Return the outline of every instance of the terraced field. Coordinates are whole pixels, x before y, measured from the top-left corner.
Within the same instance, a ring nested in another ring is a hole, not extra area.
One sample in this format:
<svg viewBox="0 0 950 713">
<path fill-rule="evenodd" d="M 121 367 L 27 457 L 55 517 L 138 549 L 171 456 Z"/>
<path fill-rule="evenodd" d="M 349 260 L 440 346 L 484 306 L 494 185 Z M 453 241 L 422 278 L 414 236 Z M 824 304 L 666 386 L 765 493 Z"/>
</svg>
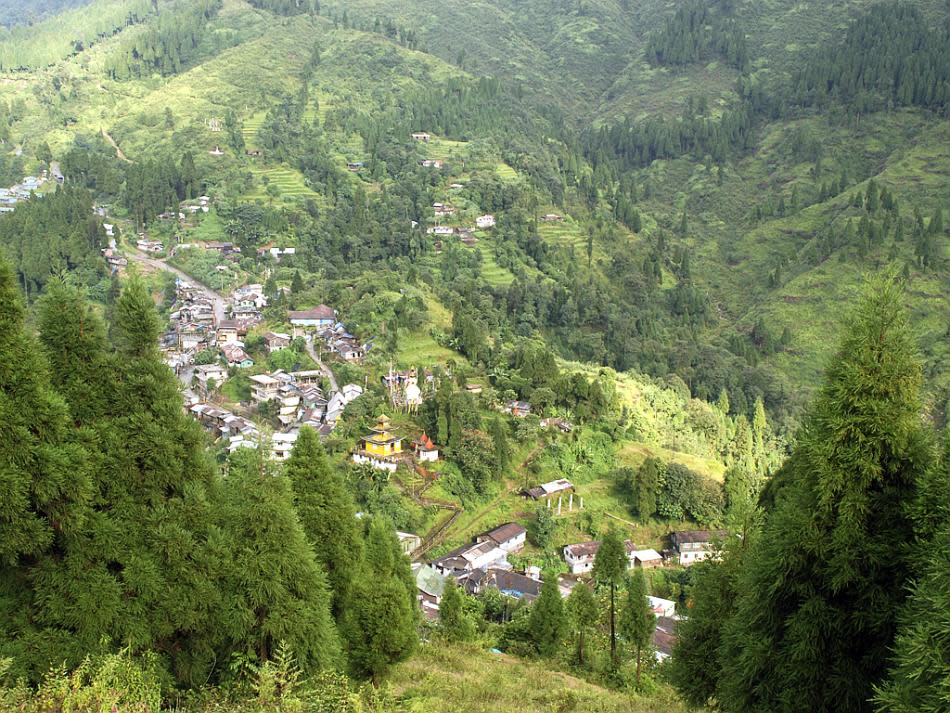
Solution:
<svg viewBox="0 0 950 713">
<path fill-rule="evenodd" d="M 453 163 L 457 163 L 466 158 L 468 142 L 450 140 L 433 136 L 427 144 L 421 144 L 420 149 L 426 158 L 437 159 Z"/>
<path fill-rule="evenodd" d="M 567 248 L 573 248 L 577 256 L 586 258 L 587 244 L 587 233 L 569 217 L 565 217 L 563 222 L 539 222 L 538 231 L 542 239 L 555 245 Z M 597 256 L 597 247 L 595 243 L 593 256 Z"/>
<path fill-rule="evenodd" d="M 258 132 L 266 116 L 266 112 L 259 112 L 245 119 L 242 126 L 242 135 L 247 149 L 259 149 L 260 147 L 257 141 Z"/>
<path fill-rule="evenodd" d="M 496 172 L 503 180 L 513 182 L 519 180 L 519 176 L 516 170 L 504 162 L 500 162 L 496 168 Z"/>
<path fill-rule="evenodd" d="M 276 186 L 279 192 L 276 199 L 284 203 L 288 203 L 307 198 L 317 198 L 318 194 L 305 185 L 304 176 L 298 171 L 283 165 L 275 167 L 267 168 L 252 166 L 251 171 L 257 180 L 254 190 L 245 195 L 246 200 L 261 200 L 267 202 L 273 199 L 267 192 L 267 187 L 271 185 Z"/>
<path fill-rule="evenodd" d="M 499 265 L 495 259 L 494 254 L 494 244 L 491 238 L 485 237 L 481 234 L 475 248 L 482 254 L 483 259 L 481 273 L 486 282 L 493 286 L 506 286 L 512 283 L 514 279 L 514 275 L 507 269 Z"/>
</svg>

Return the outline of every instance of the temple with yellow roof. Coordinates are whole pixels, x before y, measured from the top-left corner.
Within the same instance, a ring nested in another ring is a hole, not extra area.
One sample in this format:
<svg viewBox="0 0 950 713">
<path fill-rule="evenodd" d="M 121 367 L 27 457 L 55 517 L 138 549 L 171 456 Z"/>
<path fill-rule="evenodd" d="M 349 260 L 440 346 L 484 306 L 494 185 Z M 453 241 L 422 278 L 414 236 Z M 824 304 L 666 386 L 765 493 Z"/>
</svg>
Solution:
<svg viewBox="0 0 950 713">
<path fill-rule="evenodd" d="M 352 460 L 357 463 L 366 463 L 375 468 L 386 470 L 392 472 L 396 470 L 400 457 L 403 453 L 402 444 L 403 439 L 392 432 L 391 427 L 391 420 L 385 415 L 380 415 L 377 420 L 376 425 L 371 429 L 371 434 L 362 438 L 358 449 L 352 454 Z"/>
</svg>

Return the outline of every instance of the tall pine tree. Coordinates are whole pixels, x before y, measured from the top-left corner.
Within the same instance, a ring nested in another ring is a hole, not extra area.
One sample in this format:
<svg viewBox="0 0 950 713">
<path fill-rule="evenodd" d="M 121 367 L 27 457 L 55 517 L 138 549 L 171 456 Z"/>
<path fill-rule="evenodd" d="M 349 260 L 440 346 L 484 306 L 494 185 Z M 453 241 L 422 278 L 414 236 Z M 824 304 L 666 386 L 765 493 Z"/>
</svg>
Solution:
<svg viewBox="0 0 950 713">
<path fill-rule="evenodd" d="M 355 507 L 351 496 L 346 489 L 341 475 L 331 465 L 315 431 L 303 427 L 284 470 L 293 487 L 295 506 L 308 539 L 327 574 L 331 586 L 334 616 L 340 621 L 345 604 L 350 600 L 352 584 L 360 564 L 362 549 L 362 540 L 359 523 L 355 516 Z"/>
<path fill-rule="evenodd" d="M 932 459 L 932 449 L 920 415 L 921 371 L 897 280 L 890 276 L 871 285 L 852 318 L 839 351 L 829 367 L 824 385 L 809 411 L 792 457 L 776 476 L 772 491 L 776 506 L 768 516 L 761 537 L 745 563 L 738 584 L 739 600 L 726 628 L 719 658 L 723 666 L 716 697 L 725 711 L 869 711 L 874 685 L 884 678 L 911 567 L 907 552 L 915 534 L 907 505 L 914 500 L 919 480 Z"/>
</svg>

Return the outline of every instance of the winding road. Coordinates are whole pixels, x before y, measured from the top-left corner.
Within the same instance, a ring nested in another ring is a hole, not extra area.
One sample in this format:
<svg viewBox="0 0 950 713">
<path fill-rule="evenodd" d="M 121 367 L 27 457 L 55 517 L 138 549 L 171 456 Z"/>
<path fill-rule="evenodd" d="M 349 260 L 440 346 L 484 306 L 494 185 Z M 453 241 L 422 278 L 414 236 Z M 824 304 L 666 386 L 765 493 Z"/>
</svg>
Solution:
<svg viewBox="0 0 950 713">
<path fill-rule="evenodd" d="M 126 252 L 126 256 L 131 260 L 154 269 L 171 273 L 183 281 L 193 285 L 204 296 L 212 301 L 216 323 L 220 323 L 226 316 L 226 307 L 227 301 L 224 296 L 196 280 L 186 273 L 168 264 L 163 260 L 151 257 L 135 249 L 129 248 Z"/>
<path fill-rule="evenodd" d="M 324 375 L 329 381 L 331 385 L 331 393 L 339 392 L 340 390 L 337 380 L 331 369 L 324 364 L 317 354 L 314 348 L 312 335 L 305 338 L 306 349 L 309 355 Z"/>
</svg>

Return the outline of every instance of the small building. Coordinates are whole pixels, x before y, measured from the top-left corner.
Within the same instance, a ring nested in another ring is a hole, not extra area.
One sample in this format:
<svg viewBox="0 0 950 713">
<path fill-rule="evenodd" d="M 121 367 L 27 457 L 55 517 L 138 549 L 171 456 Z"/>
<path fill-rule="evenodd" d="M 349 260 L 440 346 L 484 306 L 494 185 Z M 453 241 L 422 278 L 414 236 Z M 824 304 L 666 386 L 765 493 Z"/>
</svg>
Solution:
<svg viewBox="0 0 950 713">
<path fill-rule="evenodd" d="M 263 337 L 266 347 L 270 353 L 280 351 L 290 346 L 291 342 L 291 336 L 284 333 L 266 332 Z"/>
<path fill-rule="evenodd" d="M 522 492 L 523 494 L 535 500 L 545 499 L 574 490 L 573 484 L 568 479 L 558 479 L 540 485 Z"/>
<path fill-rule="evenodd" d="M 676 605 L 674 601 L 651 596 L 647 596 L 648 602 L 651 609 L 655 616 L 672 617 L 676 616 Z"/>
<path fill-rule="evenodd" d="M 457 577 L 465 573 L 481 569 L 486 570 L 491 566 L 510 569 L 507 560 L 507 552 L 499 547 L 493 540 L 487 539 L 455 549 L 431 563 L 440 574 Z"/>
<path fill-rule="evenodd" d="M 361 440 L 359 448 L 352 456 L 352 460 L 357 463 L 366 463 L 375 468 L 394 472 L 398 466 L 399 458 L 402 454 L 402 438 L 393 434 L 390 427 L 391 421 L 387 416 L 381 415 L 377 420 L 376 425 L 370 429 L 372 433 Z"/>
<path fill-rule="evenodd" d="M 476 570 L 466 577 L 464 581 L 466 592 L 473 595 L 479 594 L 490 588 L 496 589 L 504 595 L 516 599 L 531 602 L 540 596 L 542 582 L 538 579 L 502 568 L 491 567 L 486 570 Z"/>
<path fill-rule="evenodd" d="M 432 205 L 435 217 L 441 217 L 454 215 L 456 211 L 455 207 L 451 205 L 437 202 Z"/>
<path fill-rule="evenodd" d="M 456 230 L 454 227 L 448 226 L 434 226 L 426 229 L 426 233 L 432 235 L 450 236 L 455 234 Z"/>
<path fill-rule="evenodd" d="M 245 152 L 246 156 L 250 157 L 255 158 L 263 157 L 264 153 L 262 149 L 247 149 Z"/>
<path fill-rule="evenodd" d="M 357 172 L 361 171 L 365 164 L 361 161 L 354 162 L 347 162 L 347 169 L 352 172 Z"/>
<path fill-rule="evenodd" d="M 565 546 L 563 550 L 563 555 L 571 574 L 577 575 L 586 574 L 592 571 L 596 555 L 601 545 L 601 541 L 589 541 L 591 542 L 578 543 Z M 634 558 L 633 554 L 636 550 L 635 545 L 629 540 L 625 540 L 624 545 L 628 560 L 628 568 L 634 568 Z"/>
<path fill-rule="evenodd" d="M 412 139 L 419 142 L 428 143 L 431 138 L 430 134 L 425 132 L 414 132 L 410 135 Z"/>
<path fill-rule="evenodd" d="M 670 536 L 671 542 L 681 565 L 687 566 L 706 559 L 713 555 L 715 548 L 714 541 L 723 539 L 726 533 L 722 531 L 695 530 L 673 532 Z"/>
<path fill-rule="evenodd" d="M 194 377 L 198 384 L 198 388 L 201 393 L 206 395 L 222 384 L 227 380 L 228 374 L 227 370 L 219 364 L 197 365 L 194 370 Z"/>
<path fill-rule="evenodd" d="M 482 229 L 490 229 L 496 225 L 496 220 L 494 216 L 489 214 L 485 214 L 487 215 L 480 216 L 476 218 L 476 224 L 477 228 Z"/>
<path fill-rule="evenodd" d="M 281 383 L 279 380 L 267 374 L 256 374 L 249 377 L 252 383 L 251 390 L 251 397 L 253 402 L 258 404 L 272 400 L 277 398 Z"/>
<path fill-rule="evenodd" d="M 444 162 L 440 159 L 424 159 L 419 162 L 419 165 L 425 168 L 429 168 L 442 169 L 444 166 Z"/>
<path fill-rule="evenodd" d="M 516 417 L 520 418 L 524 418 L 532 413 L 532 407 L 530 403 L 523 401 L 512 401 L 507 403 L 503 411 Z"/>
<path fill-rule="evenodd" d="M 489 541 L 493 542 L 505 551 L 510 553 L 520 551 L 524 546 L 526 539 L 527 530 L 522 526 L 514 522 L 510 522 L 499 526 L 476 537 L 476 542 Z"/>
<path fill-rule="evenodd" d="M 217 344 L 222 347 L 228 345 L 234 345 L 240 343 L 238 323 L 233 320 L 222 320 L 219 324 L 216 333 Z"/>
<path fill-rule="evenodd" d="M 574 427 L 572 423 L 562 418 L 553 417 L 549 418 L 541 419 L 540 424 L 542 428 L 547 429 L 555 428 L 563 433 L 568 434 L 573 432 Z"/>
<path fill-rule="evenodd" d="M 564 218 L 560 215 L 555 213 L 549 213 L 542 216 L 541 219 L 542 222 L 562 222 Z"/>
<path fill-rule="evenodd" d="M 469 383 L 465 385 L 465 391 L 472 395 L 479 395 L 483 393 L 483 387 L 481 384 L 473 383 Z"/>
<path fill-rule="evenodd" d="M 632 554 L 634 566 L 647 569 L 662 566 L 663 562 L 663 558 L 660 553 L 653 549 L 644 549 L 640 550 L 635 550 Z"/>
<path fill-rule="evenodd" d="M 248 368 L 253 367 L 254 361 L 247 354 L 242 347 L 234 344 L 229 344 L 221 347 L 221 351 L 230 367 L 243 368 Z"/>
<path fill-rule="evenodd" d="M 427 435 L 425 432 L 419 439 L 413 442 L 413 446 L 416 459 L 420 462 L 434 462 L 438 460 L 439 456 L 439 452 L 438 448 Z"/>
<path fill-rule="evenodd" d="M 290 322 L 295 327 L 314 327 L 319 329 L 332 326 L 336 320 L 336 312 L 329 306 L 322 304 L 314 308 L 306 310 L 294 311 L 289 312 Z"/>
<path fill-rule="evenodd" d="M 136 245 L 139 251 L 150 253 L 160 253 L 164 251 L 164 247 L 163 242 L 142 238 L 137 240 Z"/>
<path fill-rule="evenodd" d="M 652 637 L 652 642 L 655 653 L 656 661 L 660 663 L 669 658 L 677 641 L 677 631 L 678 619 L 673 617 L 661 616 L 657 616 L 656 621 L 656 625 Z"/>
<path fill-rule="evenodd" d="M 419 535 L 405 532 L 397 531 L 396 534 L 403 553 L 408 556 L 414 551 L 420 547 L 422 543 L 422 539 Z"/>
<path fill-rule="evenodd" d="M 271 439 L 272 456 L 272 460 L 283 461 L 289 459 L 299 434 L 295 431 L 285 433 L 274 433 Z"/>
</svg>

